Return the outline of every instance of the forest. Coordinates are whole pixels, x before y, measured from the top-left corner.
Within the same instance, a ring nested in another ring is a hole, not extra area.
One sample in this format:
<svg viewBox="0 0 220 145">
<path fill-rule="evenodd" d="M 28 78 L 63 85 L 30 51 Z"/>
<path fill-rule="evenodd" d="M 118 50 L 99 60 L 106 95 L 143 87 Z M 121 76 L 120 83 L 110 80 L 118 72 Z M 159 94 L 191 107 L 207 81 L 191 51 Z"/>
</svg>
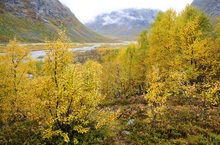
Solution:
<svg viewBox="0 0 220 145">
<path fill-rule="evenodd" d="M 0 144 L 5 145 L 23 145 L 46 144 L 50 145 L 65 144 L 99 145 L 145 145 L 149 144 L 180 145 L 188 144 L 193 145 L 220 145 L 220 139 L 220 20 L 213 21 L 202 11 L 192 6 L 187 6 L 182 12 L 178 13 L 171 9 L 164 12 L 159 12 L 155 20 L 148 29 L 141 32 L 136 43 L 131 43 L 125 48 L 109 48 L 104 46 L 88 52 L 73 52 L 68 50 L 71 46 L 71 41 L 60 32 L 60 37 L 47 43 L 46 49 L 47 54 L 44 61 L 33 60 L 30 55 L 30 50 L 20 45 L 16 38 L 8 43 L 4 54 L 0 54 Z"/>
</svg>

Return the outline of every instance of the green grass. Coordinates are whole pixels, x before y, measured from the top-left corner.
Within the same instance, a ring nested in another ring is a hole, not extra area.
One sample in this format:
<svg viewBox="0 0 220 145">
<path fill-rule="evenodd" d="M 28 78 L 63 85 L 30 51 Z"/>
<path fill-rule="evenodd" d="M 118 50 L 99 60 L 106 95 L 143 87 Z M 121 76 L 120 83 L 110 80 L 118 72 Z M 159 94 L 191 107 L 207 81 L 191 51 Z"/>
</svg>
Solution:
<svg viewBox="0 0 220 145">
<path fill-rule="evenodd" d="M 15 37 L 21 42 L 43 42 L 46 40 L 44 39 L 49 39 L 53 38 L 56 33 L 48 29 L 45 24 L 39 21 L 36 21 L 28 19 L 15 17 L 15 16 L 8 13 L 4 13 L 6 14 L 0 14 L 0 42 L 6 43 L 14 37 Z"/>
<path fill-rule="evenodd" d="M 45 40 L 52 40 L 58 37 L 58 33 L 65 30 L 66 31 L 66 35 L 74 42 L 79 42 L 83 43 L 88 42 L 113 42 L 113 40 L 111 40 L 95 33 L 91 31 L 85 27 L 77 20 L 70 18 L 70 21 L 66 22 L 63 21 L 65 20 L 57 20 L 49 18 L 49 22 L 47 23 L 42 22 L 44 21 L 21 17 L 17 17 L 10 13 L 4 12 L 6 13 L 0 13 L 0 43 L 7 43 L 15 37 L 21 42 L 30 42 L 34 43 L 39 42 L 45 42 Z"/>
</svg>

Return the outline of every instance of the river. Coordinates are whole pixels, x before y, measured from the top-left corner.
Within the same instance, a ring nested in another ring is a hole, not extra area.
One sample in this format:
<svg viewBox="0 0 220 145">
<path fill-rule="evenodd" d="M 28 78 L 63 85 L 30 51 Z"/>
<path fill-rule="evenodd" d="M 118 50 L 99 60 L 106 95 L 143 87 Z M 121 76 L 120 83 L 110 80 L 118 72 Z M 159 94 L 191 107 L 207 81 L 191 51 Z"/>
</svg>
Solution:
<svg viewBox="0 0 220 145">
<path fill-rule="evenodd" d="M 43 60 L 46 55 L 46 51 L 44 50 L 38 50 L 36 51 L 32 51 L 31 54 L 32 58 L 39 60 Z M 95 49 L 100 46 L 102 45 L 100 44 L 95 44 L 91 46 L 87 46 L 79 48 L 71 48 L 68 50 L 73 51 L 78 51 L 83 52 Z"/>
<path fill-rule="evenodd" d="M 119 43 L 97 43 L 93 44 L 90 46 L 86 46 L 79 48 L 71 48 L 68 50 L 72 51 L 76 51 L 83 52 L 96 49 L 98 47 L 102 45 L 109 44 L 113 46 L 116 45 L 127 45 L 132 42 L 130 41 L 125 41 L 127 42 Z M 44 58 L 46 55 L 46 50 L 35 50 L 37 51 L 32 51 L 31 54 L 32 58 L 39 60 L 44 60 Z M 0 53 L 0 55 L 2 55 L 5 53 Z M 131 43 L 137 43 L 135 41 Z"/>
</svg>

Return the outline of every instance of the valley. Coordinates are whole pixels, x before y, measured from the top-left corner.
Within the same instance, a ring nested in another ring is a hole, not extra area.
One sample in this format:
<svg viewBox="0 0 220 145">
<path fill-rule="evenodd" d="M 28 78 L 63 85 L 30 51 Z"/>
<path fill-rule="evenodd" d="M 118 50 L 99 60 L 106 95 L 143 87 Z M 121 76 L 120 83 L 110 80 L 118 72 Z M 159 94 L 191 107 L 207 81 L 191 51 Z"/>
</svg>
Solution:
<svg viewBox="0 0 220 145">
<path fill-rule="evenodd" d="M 126 47 L 129 43 L 130 42 L 125 42 L 123 43 L 93 43 L 79 44 L 75 44 L 74 47 L 69 48 L 69 51 L 78 52 L 79 52 L 83 53 L 87 51 L 91 51 L 96 49 L 103 48 L 103 45 L 105 49 L 106 47 L 106 45 L 111 48 L 118 48 L 116 47 L 124 48 L 122 47 L 126 48 Z M 46 56 L 46 50 L 44 49 L 42 50 L 33 50 L 31 53 L 32 58 L 36 59 L 41 60 Z"/>
<path fill-rule="evenodd" d="M 175 1 L 173 9 L 159 10 L 153 4 L 157 7 L 158 3 L 148 3 L 144 0 L 123 3 L 121 9 L 107 10 L 103 13 L 98 14 L 94 20 L 83 24 L 72 11 L 78 9 L 69 9 L 63 2 L 72 2 L 72 7 L 80 1 L 39 0 L 5 0 L 0 2 L 0 145 L 102 145 L 220 145 L 220 21 L 218 17 L 220 0 L 194 0 L 191 5 L 187 5 L 179 12 L 176 7 L 187 0 Z M 97 4 L 110 7 L 114 0 L 108 1 L 94 1 L 83 2 L 83 9 L 86 19 L 90 8 L 95 11 Z M 134 6 L 137 2 L 141 4 L 141 8 L 130 8 L 127 4 Z M 165 6 L 171 5 L 171 1 L 161 2 Z"/>
</svg>

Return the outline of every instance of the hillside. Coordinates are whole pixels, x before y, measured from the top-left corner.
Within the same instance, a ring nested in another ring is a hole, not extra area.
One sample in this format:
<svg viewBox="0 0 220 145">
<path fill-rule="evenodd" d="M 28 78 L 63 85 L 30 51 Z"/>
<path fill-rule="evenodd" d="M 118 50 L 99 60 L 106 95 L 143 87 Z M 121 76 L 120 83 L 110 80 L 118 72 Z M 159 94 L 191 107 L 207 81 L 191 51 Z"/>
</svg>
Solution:
<svg viewBox="0 0 220 145">
<path fill-rule="evenodd" d="M 96 32 L 108 37 L 116 39 L 131 40 L 136 40 L 138 35 L 143 29 L 147 29 L 151 22 L 153 22 L 155 17 L 158 12 L 158 10 L 146 9 L 123 9 L 125 10 L 115 11 L 108 13 L 102 14 L 97 16 L 94 21 L 85 24 L 87 27 Z"/>
<path fill-rule="evenodd" d="M 147 31 L 141 31 L 137 43 L 121 44 L 97 44 L 94 49 L 83 51 L 76 51 L 80 49 L 68 49 L 72 46 L 61 38 L 47 45 L 47 50 L 38 52 L 39 56 L 35 57 L 26 46 L 20 44 L 15 39 L 6 46 L 4 53 L 0 53 L 0 145 L 220 145 L 220 21 L 216 24 L 211 23 L 209 17 L 202 11 L 195 7 L 189 5 L 180 13 L 171 9 L 164 12 L 159 12 L 156 18 Z M 31 58 L 36 58 L 40 61 Z"/>
<path fill-rule="evenodd" d="M 85 27 L 75 16 L 69 9 L 57 0 L 5 0 L 0 2 L 0 43 L 8 42 L 11 39 L 16 36 L 19 41 L 26 42 L 42 42 L 46 39 L 52 39 L 57 36 L 60 31 L 66 31 L 66 35 L 74 42 L 107 42 L 112 41 L 100 35 L 99 35 Z"/>
<path fill-rule="evenodd" d="M 192 3 L 193 6 L 196 6 L 207 13 L 208 15 L 214 18 L 219 17 L 220 15 L 220 10 L 219 12 L 220 8 L 220 0 L 194 0 Z"/>
</svg>

